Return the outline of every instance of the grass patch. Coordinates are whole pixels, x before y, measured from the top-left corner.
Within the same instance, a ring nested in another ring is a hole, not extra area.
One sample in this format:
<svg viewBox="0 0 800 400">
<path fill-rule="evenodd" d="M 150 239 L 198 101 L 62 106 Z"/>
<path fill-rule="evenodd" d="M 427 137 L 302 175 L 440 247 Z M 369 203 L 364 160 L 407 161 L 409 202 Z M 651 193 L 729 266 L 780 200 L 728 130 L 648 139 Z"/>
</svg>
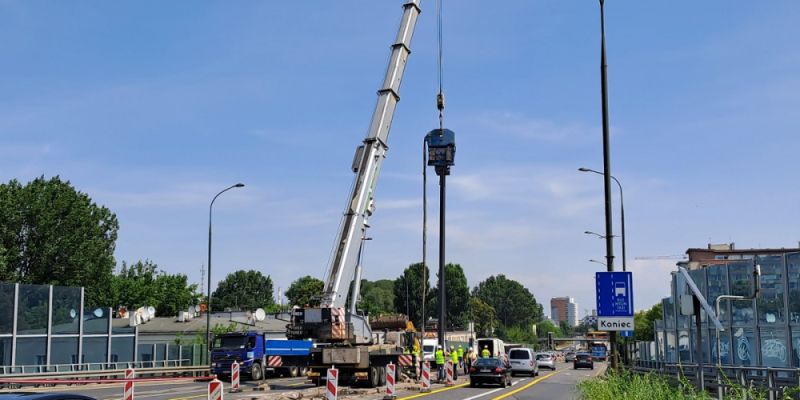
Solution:
<svg viewBox="0 0 800 400">
<path fill-rule="evenodd" d="M 709 400 L 717 398 L 695 388 L 687 379 L 681 378 L 677 384 L 660 375 L 653 373 L 641 375 L 623 370 L 619 372 L 609 371 L 607 375 L 583 381 L 577 386 L 582 400 Z M 729 389 L 725 399 L 740 399 L 757 400 L 768 399 L 767 390 L 750 387 L 743 387 L 725 379 Z M 793 387 L 785 389 L 777 398 L 781 400 L 794 400 L 800 393 L 800 388 Z"/>
</svg>

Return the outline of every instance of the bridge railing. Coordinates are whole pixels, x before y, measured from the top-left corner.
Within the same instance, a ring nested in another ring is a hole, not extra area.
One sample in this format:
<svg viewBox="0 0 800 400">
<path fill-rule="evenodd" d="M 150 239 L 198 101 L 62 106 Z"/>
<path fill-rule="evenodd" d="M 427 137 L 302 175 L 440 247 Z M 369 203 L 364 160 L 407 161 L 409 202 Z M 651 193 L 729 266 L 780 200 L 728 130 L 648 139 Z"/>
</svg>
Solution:
<svg viewBox="0 0 800 400">
<path fill-rule="evenodd" d="M 773 400 L 791 398 L 800 399 L 800 368 L 783 368 L 763 367 L 704 364 L 700 366 L 695 363 L 668 363 L 661 361 L 635 360 L 631 366 L 631 370 L 641 374 L 648 373 L 656 373 L 668 376 L 677 381 L 689 382 L 700 388 L 700 367 L 703 371 L 703 386 L 712 393 L 716 394 L 718 399 L 728 398 L 731 393 L 743 389 L 755 389 L 765 391 L 769 400 Z"/>
<path fill-rule="evenodd" d="M 0 366 L 0 377 L 24 375 L 29 375 L 44 376 L 51 373 L 62 374 L 76 372 L 90 372 L 123 370 L 129 368 L 140 370 L 144 370 L 160 368 L 174 368 L 191 366 L 193 360 L 189 359 L 176 359 L 172 360 L 147 361 L 127 362 L 103 363 L 62 364 L 42 365 Z"/>
</svg>

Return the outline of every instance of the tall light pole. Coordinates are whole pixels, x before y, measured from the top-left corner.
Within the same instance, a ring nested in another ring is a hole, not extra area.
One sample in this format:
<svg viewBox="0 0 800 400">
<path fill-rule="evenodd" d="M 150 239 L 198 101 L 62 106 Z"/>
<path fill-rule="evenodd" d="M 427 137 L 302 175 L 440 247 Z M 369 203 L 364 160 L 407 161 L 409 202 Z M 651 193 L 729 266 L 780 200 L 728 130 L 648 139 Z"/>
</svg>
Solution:
<svg viewBox="0 0 800 400">
<path fill-rule="evenodd" d="M 591 259 L 587 261 L 591 262 L 603 265 L 603 266 L 607 266 L 606 264 L 600 261 L 593 259 Z"/>
<path fill-rule="evenodd" d="M 223 193 L 231 189 L 244 187 L 245 185 L 241 183 L 236 184 L 226 188 L 215 195 L 212 200 L 209 207 L 209 216 L 208 239 L 208 266 L 207 297 L 207 318 L 206 335 L 208 350 L 210 351 L 212 347 L 210 332 L 211 302 L 212 293 L 211 290 L 211 260 L 212 238 L 212 211 L 215 200 Z"/>
<path fill-rule="evenodd" d="M 626 266 L 626 262 L 625 221 L 624 205 L 623 190 L 621 184 L 617 178 L 613 176 L 610 177 L 616 182 L 619 189 L 620 199 L 621 230 L 622 250 L 622 269 L 624 273 L 627 269 Z M 581 167 L 578 171 L 585 172 L 590 172 L 601 175 L 605 175 L 598 171 L 591 169 Z"/>
<path fill-rule="evenodd" d="M 591 231 L 585 231 L 584 234 L 597 236 L 600 239 L 605 239 L 606 237 L 595 232 Z M 616 237 L 616 235 L 611 236 L 614 237 Z"/>
<path fill-rule="evenodd" d="M 611 175 L 610 152 L 610 142 L 608 108 L 607 71 L 607 64 L 605 40 L 604 19 L 604 0 L 599 0 L 600 7 L 601 27 L 601 98 L 602 120 L 603 155 L 604 171 L 605 222 L 607 271 L 613 273 L 614 269 L 613 239 L 611 199 Z M 610 331 L 611 352 L 612 350 L 611 366 L 613 370 L 617 370 L 618 366 L 617 353 L 617 336 L 615 331 Z"/>
</svg>

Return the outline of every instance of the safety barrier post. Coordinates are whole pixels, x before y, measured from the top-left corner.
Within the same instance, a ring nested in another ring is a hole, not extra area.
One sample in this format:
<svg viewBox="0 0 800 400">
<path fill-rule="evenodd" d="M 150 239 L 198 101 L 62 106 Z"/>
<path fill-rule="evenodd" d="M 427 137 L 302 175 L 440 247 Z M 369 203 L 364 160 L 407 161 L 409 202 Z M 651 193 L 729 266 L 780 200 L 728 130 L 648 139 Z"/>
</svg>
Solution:
<svg viewBox="0 0 800 400">
<path fill-rule="evenodd" d="M 132 368 L 125 369 L 125 379 L 123 391 L 123 400 L 134 400 L 134 383 L 133 379 L 135 378 L 135 372 Z"/>
<path fill-rule="evenodd" d="M 421 376 L 421 392 L 431 392 L 430 366 L 430 362 L 425 361 L 423 364 Z"/>
<path fill-rule="evenodd" d="M 326 400 L 337 400 L 338 390 L 338 370 L 334 366 L 327 370 L 326 395 Z"/>
<path fill-rule="evenodd" d="M 214 379 L 208 383 L 208 391 L 207 400 L 223 400 L 224 396 L 223 386 L 222 382 L 216 379 Z"/>
<path fill-rule="evenodd" d="M 385 394 L 383 398 L 385 400 L 391 400 L 396 398 L 395 389 L 395 379 L 396 375 L 395 370 L 396 370 L 396 366 L 390 362 L 390 363 L 386 365 L 386 385 Z"/>
<path fill-rule="evenodd" d="M 454 385 L 453 373 L 453 369 L 454 367 L 452 361 L 453 360 L 448 360 L 446 364 L 446 381 L 445 386 L 449 387 Z"/>
<path fill-rule="evenodd" d="M 240 364 L 236 361 L 234 361 L 231 366 L 231 382 L 230 393 L 236 393 L 240 392 Z"/>
</svg>

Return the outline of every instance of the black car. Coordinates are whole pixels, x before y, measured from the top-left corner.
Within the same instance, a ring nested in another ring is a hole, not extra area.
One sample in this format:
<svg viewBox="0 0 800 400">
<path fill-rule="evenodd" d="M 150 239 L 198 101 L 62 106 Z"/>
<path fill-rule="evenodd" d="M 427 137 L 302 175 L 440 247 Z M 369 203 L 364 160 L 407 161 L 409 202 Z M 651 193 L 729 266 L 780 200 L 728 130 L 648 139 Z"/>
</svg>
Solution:
<svg viewBox="0 0 800 400">
<path fill-rule="evenodd" d="M 593 359 L 591 354 L 587 353 L 578 353 L 575 355 L 574 364 L 573 362 L 574 369 L 584 368 L 588 368 L 593 369 Z"/>
<path fill-rule="evenodd" d="M 470 369 L 470 387 L 476 387 L 477 385 L 486 383 L 497 384 L 504 388 L 511 385 L 512 380 L 511 375 L 511 368 L 503 360 L 496 358 L 478 358 Z"/>
<path fill-rule="evenodd" d="M 93 398 L 88 396 L 72 393 L 65 393 L 49 392 L 45 393 L 23 392 L 6 392 L 4 393 L 0 393 L 0 400 L 96 400 Z"/>
</svg>

